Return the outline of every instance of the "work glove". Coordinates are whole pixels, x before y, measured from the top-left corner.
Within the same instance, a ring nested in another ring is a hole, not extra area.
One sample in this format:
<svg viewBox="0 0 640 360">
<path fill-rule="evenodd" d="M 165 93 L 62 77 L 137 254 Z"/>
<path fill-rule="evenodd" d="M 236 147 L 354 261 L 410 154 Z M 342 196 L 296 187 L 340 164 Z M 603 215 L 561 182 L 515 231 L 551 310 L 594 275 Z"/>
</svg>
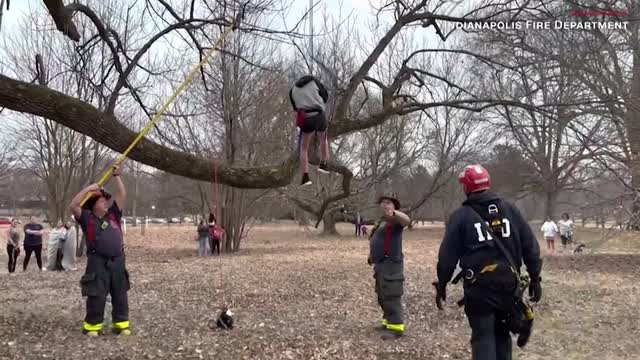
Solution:
<svg viewBox="0 0 640 360">
<path fill-rule="evenodd" d="M 531 301 L 535 303 L 539 302 L 542 296 L 541 280 L 538 276 L 538 278 L 534 278 L 529 285 L 529 296 Z"/>
<path fill-rule="evenodd" d="M 444 301 L 446 301 L 446 283 L 445 285 L 441 285 L 438 281 L 436 281 L 431 284 L 435 287 L 436 291 L 436 304 L 439 310 L 443 310 L 444 309 L 442 303 Z"/>
</svg>

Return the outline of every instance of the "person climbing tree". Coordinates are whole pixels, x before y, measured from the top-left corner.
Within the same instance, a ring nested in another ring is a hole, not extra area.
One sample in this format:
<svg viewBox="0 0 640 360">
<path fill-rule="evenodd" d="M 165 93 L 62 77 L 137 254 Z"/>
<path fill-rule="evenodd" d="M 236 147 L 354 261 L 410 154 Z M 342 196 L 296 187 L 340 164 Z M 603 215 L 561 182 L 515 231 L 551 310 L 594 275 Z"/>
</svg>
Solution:
<svg viewBox="0 0 640 360">
<path fill-rule="evenodd" d="M 125 202 L 126 192 L 119 167 L 114 165 L 113 174 L 117 188 L 112 206 L 107 205 L 112 196 L 97 184 L 93 184 L 80 191 L 72 200 L 70 208 L 76 220 L 80 225 L 87 236 L 87 265 L 85 273 L 80 280 L 82 296 L 86 296 L 86 315 L 83 327 L 83 332 L 92 337 L 98 336 L 102 331 L 102 325 L 107 295 L 111 295 L 112 302 L 113 332 L 122 335 L 130 335 L 128 316 L 128 301 L 127 292 L 130 287 L 129 275 L 125 263 L 123 236 L 121 229 L 122 208 Z M 92 194 L 81 208 L 80 204 L 87 194 Z"/>
<path fill-rule="evenodd" d="M 405 328 L 403 320 L 403 312 L 402 301 L 404 277 L 404 262 L 402 248 L 402 234 L 404 227 L 410 224 L 411 220 L 407 215 L 399 211 L 400 203 L 394 196 L 383 196 L 378 200 L 383 216 L 371 233 L 368 263 L 373 266 L 376 292 L 379 304 L 383 311 L 382 326 L 379 328 L 383 330 L 382 339 L 387 340 L 394 339 L 403 335 Z"/>
<path fill-rule="evenodd" d="M 300 156 L 302 176 L 302 180 L 301 185 L 308 185 L 312 184 L 308 174 L 309 170 L 308 151 L 313 133 L 317 133 L 320 139 L 320 160 L 319 171 L 323 173 L 328 173 L 327 163 L 329 155 L 329 148 L 327 136 L 328 121 L 326 115 L 326 105 L 328 98 L 328 92 L 324 85 L 317 79 L 310 75 L 299 78 L 289 92 L 290 101 L 294 111 L 296 112 L 296 124 L 300 129 L 301 133 Z"/>
</svg>

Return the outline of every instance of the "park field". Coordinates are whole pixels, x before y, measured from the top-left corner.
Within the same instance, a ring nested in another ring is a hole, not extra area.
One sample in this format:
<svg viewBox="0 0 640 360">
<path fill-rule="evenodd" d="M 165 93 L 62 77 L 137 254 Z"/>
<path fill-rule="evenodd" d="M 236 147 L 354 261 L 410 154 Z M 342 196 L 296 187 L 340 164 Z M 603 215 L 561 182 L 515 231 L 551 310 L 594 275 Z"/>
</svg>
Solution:
<svg viewBox="0 0 640 360">
<path fill-rule="evenodd" d="M 453 286 L 448 287 L 448 302 L 444 311 L 436 310 L 431 283 L 434 279 L 438 247 L 443 231 L 442 227 L 419 227 L 405 233 L 406 278 L 405 295 L 407 333 L 403 339 L 383 343 L 375 330 L 380 318 L 373 290 L 372 270 L 367 264 L 368 242 L 352 237 L 352 227 L 340 223 L 341 237 L 321 238 L 316 231 L 287 224 L 254 226 L 238 253 L 216 257 L 199 258 L 195 256 L 194 227 L 158 226 L 149 228 L 144 238 L 132 227 L 127 235 L 127 258 L 132 284 L 130 293 L 130 317 L 133 335 L 125 339 L 109 335 L 94 339 L 85 338 L 80 331 L 85 309 L 78 284 L 86 261 L 81 258 L 77 272 L 38 272 L 33 264 L 28 272 L 5 273 L 6 253 L 0 257 L 3 266 L 0 276 L 0 359 L 7 359 L 425 359 L 470 359 L 468 326 L 462 310 L 454 304 L 461 296 L 461 288 Z M 514 359 L 530 360 L 640 359 L 640 284 L 640 256 L 632 245 L 640 242 L 640 236 L 623 234 L 611 240 L 612 250 L 608 251 L 608 243 L 598 245 L 598 251 L 590 254 L 545 256 L 543 275 L 543 300 L 537 305 L 534 335 L 526 349 L 514 349 Z M 207 324 L 222 303 L 227 303 L 235 314 L 236 328 L 227 332 L 209 330 Z M 583 238 L 597 243 L 598 230 L 586 229 Z"/>
</svg>

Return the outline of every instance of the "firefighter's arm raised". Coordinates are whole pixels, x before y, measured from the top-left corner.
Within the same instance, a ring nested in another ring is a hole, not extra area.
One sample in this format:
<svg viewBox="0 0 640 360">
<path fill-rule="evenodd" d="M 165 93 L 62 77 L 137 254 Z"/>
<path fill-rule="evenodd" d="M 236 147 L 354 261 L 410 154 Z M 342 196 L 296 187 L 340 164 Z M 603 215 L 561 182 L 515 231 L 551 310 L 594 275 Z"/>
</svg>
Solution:
<svg viewBox="0 0 640 360">
<path fill-rule="evenodd" d="M 396 210 L 391 210 L 387 212 L 386 213 L 386 217 L 390 220 L 397 223 L 401 224 L 402 226 L 406 226 L 410 225 L 411 221 L 410 217 L 404 213 L 400 211 Z"/>
<path fill-rule="evenodd" d="M 80 204 L 87 194 L 87 193 L 92 192 L 99 191 L 101 187 L 97 184 L 91 184 L 76 194 L 72 200 L 69 207 L 73 215 L 77 219 L 81 217 L 82 209 Z"/>
</svg>

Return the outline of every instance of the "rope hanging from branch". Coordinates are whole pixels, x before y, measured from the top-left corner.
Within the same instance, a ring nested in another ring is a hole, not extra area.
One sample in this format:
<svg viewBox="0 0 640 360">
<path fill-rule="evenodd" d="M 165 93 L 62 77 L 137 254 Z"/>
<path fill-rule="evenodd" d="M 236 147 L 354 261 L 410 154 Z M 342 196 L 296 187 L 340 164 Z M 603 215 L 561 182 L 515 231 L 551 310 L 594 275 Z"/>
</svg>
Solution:
<svg viewBox="0 0 640 360">
<path fill-rule="evenodd" d="M 168 100 L 163 105 L 146 126 L 141 130 L 137 136 L 125 151 L 119 156 L 114 165 L 118 166 L 124 163 L 128 155 L 150 131 L 162 118 L 167 109 L 172 105 L 179 96 L 190 84 L 197 75 L 202 67 L 209 61 L 226 37 L 231 33 L 237 29 L 240 22 L 243 18 L 245 13 L 245 9 L 249 2 L 246 2 L 234 20 L 221 35 L 203 59 L 194 67 Z M 111 176 L 114 167 L 112 165 L 103 175 L 98 182 L 99 185 L 104 185 Z M 88 194 L 79 205 L 82 206 L 92 194 Z"/>
</svg>

